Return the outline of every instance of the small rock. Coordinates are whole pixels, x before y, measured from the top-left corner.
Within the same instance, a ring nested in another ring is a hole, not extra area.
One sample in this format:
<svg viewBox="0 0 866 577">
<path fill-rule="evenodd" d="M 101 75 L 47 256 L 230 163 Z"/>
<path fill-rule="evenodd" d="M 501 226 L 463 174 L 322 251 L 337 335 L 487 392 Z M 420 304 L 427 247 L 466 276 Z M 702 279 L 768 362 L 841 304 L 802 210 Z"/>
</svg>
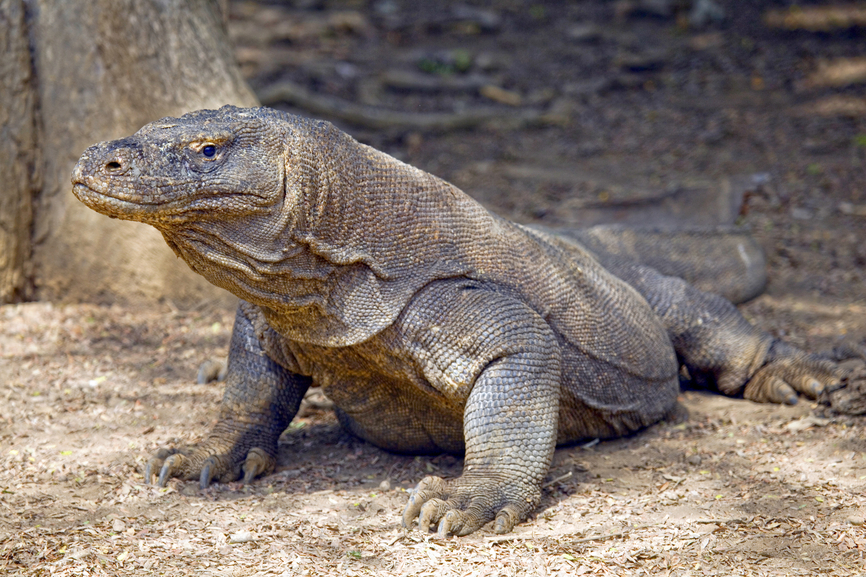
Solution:
<svg viewBox="0 0 866 577">
<path fill-rule="evenodd" d="M 379 490 L 383 491 L 387 491 L 391 489 L 391 484 L 389 479 L 384 479 L 379 485 Z"/>
<path fill-rule="evenodd" d="M 126 525 L 122 520 L 118 519 L 114 519 L 112 523 L 112 530 L 117 533 L 121 533 L 122 532 L 126 529 Z"/>
<path fill-rule="evenodd" d="M 254 536 L 250 531 L 241 530 L 231 535 L 228 542 L 231 544 L 239 544 L 244 543 L 251 542 L 255 540 Z"/>
<path fill-rule="evenodd" d="M 803 208 L 792 208 L 790 212 L 792 218 L 796 220 L 809 220 L 813 218 L 813 213 L 811 210 Z"/>
<path fill-rule="evenodd" d="M 667 61 L 667 55 L 659 51 L 647 51 L 638 53 L 626 53 L 619 56 L 617 62 L 621 69 L 631 72 L 647 72 L 661 69 Z"/>
<path fill-rule="evenodd" d="M 373 12 L 381 16 L 390 16 L 395 14 L 399 11 L 399 7 L 398 3 L 392 0 L 381 0 L 374 3 L 373 8 Z"/>
<path fill-rule="evenodd" d="M 184 484 L 180 491 L 181 494 L 189 497 L 198 495 L 199 491 L 198 483 L 188 483 Z"/>
<path fill-rule="evenodd" d="M 566 32 L 566 36 L 570 39 L 577 42 L 594 42 L 600 40 L 602 36 L 601 30 L 597 27 L 591 24 L 582 23 L 570 27 Z"/>
<path fill-rule="evenodd" d="M 452 8 L 452 13 L 454 17 L 462 20 L 466 20 L 477 24 L 480 29 L 489 32 L 497 31 L 502 26 L 502 17 L 498 12 L 491 10 L 461 4 L 457 5 Z"/>
<path fill-rule="evenodd" d="M 718 23 L 724 21 L 726 16 L 725 11 L 718 3 L 713 0 L 695 0 L 689 13 L 688 18 L 689 24 L 697 29 L 713 23 Z"/>
<path fill-rule="evenodd" d="M 814 426 L 823 427 L 831 423 L 832 419 L 823 418 L 812 415 L 808 415 L 797 420 L 792 421 L 786 424 L 784 428 L 793 433 L 798 433 L 808 429 Z"/>
<path fill-rule="evenodd" d="M 687 457 L 687 461 L 690 465 L 697 466 L 701 464 L 702 460 L 701 456 L 697 454 L 694 454 Z"/>
<path fill-rule="evenodd" d="M 866 524 L 866 519 L 863 518 L 865 517 L 853 515 L 847 518 L 847 521 L 851 524 L 856 526 L 860 526 L 864 525 L 865 522 Z"/>
<path fill-rule="evenodd" d="M 716 32 L 711 33 L 705 33 L 696 35 L 689 39 L 688 46 L 692 49 L 698 51 L 722 47 L 725 42 L 725 38 L 723 34 Z"/>
<path fill-rule="evenodd" d="M 838 210 L 843 214 L 851 215 L 866 216 L 866 205 L 855 205 L 849 202 L 841 202 L 838 206 Z"/>
</svg>

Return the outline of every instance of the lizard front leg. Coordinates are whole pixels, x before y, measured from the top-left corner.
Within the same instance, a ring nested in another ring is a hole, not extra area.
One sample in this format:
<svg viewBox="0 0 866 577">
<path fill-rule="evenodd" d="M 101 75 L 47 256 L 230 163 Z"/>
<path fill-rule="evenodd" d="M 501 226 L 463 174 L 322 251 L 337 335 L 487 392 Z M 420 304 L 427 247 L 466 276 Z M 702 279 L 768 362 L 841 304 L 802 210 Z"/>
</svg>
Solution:
<svg viewBox="0 0 866 577">
<path fill-rule="evenodd" d="M 469 285 L 444 282 L 427 289 L 410 305 L 414 311 L 402 320 L 411 343 L 409 348 L 431 386 L 462 408 L 466 455 L 463 474 L 458 479 L 446 480 L 436 477 L 427 477 L 421 481 L 410 498 L 403 514 L 403 525 L 409 527 L 416 518 L 422 531 L 437 525 L 440 536 L 469 534 L 495 518 L 496 533 L 507 533 L 539 504 L 541 492 L 540 485 L 549 468 L 556 442 L 560 383 L 560 348 L 552 330 L 538 314 L 519 300 Z"/>
<path fill-rule="evenodd" d="M 237 313 L 230 346 L 226 384 L 218 421 L 206 439 L 195 447 L 180 449 L 162 449 L 148 461 L 145 472 L 145 482 L 152 482 L 153 475 L 158 471 L 158 486 L 165 486 L 169 478 L 199 479 L 201 488 L 206 488 L 214 478 L 224 483 L 240 478 L 242 473 L 244 482 L 248 482 L 260 474 L 271 471 L 275 467 L 277 452 L 277 440 L 297 412 L 303 396 L 310 384 L 309 378 L 291 372 L 271 359 L 263 350 L 248 312 L 250 305 L 242 304 Z"/>
</svg>

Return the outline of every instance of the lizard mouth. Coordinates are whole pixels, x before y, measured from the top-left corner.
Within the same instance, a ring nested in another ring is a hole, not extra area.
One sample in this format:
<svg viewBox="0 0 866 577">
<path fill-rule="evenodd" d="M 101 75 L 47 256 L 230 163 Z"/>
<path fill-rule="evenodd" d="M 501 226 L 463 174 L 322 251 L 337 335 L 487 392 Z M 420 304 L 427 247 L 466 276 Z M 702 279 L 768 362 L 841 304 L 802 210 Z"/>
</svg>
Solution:
<svg viewBox="0 0 866 577">
<path fill-rule="evenodd" d="M 215 193 L 211 192 L 172 198 L 170 194 L 160 191 L 160 186 L 166 184 L 163 179 L 153 179 L 153 185 L 147 188 L 157 193 L 143 194 L 133 192 L 130 180 L 123 182 L 110 182 L 91 176 L 83 176 L 77 166 L 72 180 L 74 197 L 92 209 L 113 218 L 143 222 L 150 224 L 181 224 L 192 221 L 212 219 L 219 216 L 219 212 L 214 210 L 214 201 L 228 197 L 244 197 L 245 214 L 251 215 L 265 213 L 270 204 L 267 199 L 255 194 L 246 194 L 234 192 Z M 136 184 L 141 185 L 141 181 L 147 177 L 139 176 Z"/>
<path fill-rule="evenodd" d="M 132 220 L 138 220 L 138 213 L 143 212 L 145 207 L 139 203 L 132 200 L 115 197 L 86 183 L 78 182 L 73 182 L 73 193 L 77 199 L 92 209 L 111 217 Z"/>
<path fill-rule="evenodd" d="M 72 192 L 77 199 L 92 209 L 113 218 L 143 221 L 160 220 L 157 216 L 166 217 L 171 211 L 165 201 L 155 202 L 131 190 L 132 187 L 123 183 L 111 183 L 104 180 L 83 174 L 80 165 L 75 168 L 72 179 L 73 188 Z"/>
</svg>

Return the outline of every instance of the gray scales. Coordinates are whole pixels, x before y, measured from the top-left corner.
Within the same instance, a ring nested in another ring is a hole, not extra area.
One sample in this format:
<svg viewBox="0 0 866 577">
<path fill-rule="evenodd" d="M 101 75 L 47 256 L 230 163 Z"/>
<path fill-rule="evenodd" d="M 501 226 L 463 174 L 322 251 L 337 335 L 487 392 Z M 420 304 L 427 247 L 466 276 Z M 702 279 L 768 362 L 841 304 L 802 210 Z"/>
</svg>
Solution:
<svg viewBox="0 0 866 577">
<path fill-rule="evenodd" d="M 833 360 L 803 352 L 749 324 L 726 297 L 699 289 L 711 288 L 738 302 L 760 293 L 765 279 L 763 255 L 753 240 L 738 231 L 672 231 L 607 227 L 555 231 L 518 225 L 492 214 L 454 186 L 352 139 L 330 124 L 265 109 L 222 108 L 157 120 L 130 137 L 90 147 L 73 172 L 74 195 L 88 206 L 111 217 L 144 222 L 158 228 L 171 248 L 197 273 L 241 298 L 230 346 L 226 388 L 217 423 L 203 442 L 187 449 L 161 449 L 147 464 L 146 478 L 164 485 L 171 476 L 200 480 L 201 485 L 241 478 L 246 482 L 275 468 L 278 438 L 292 420 L 307 389 L 315 382 L 334 402 L 340 423 L 354 434 L 388 450 L 408 453 L 465 452 L 465 468 L 459 479 L 424 478 L 403 512 L 403 525 L 464 536 L 493 520 L 496 533 L 508 532 L 536 508 L 555 447 L 585 439 L 618 437 L 654 424 L 676 410 L 680 369 L 724 393 L 758 401 L 792 403 L 800 393 L 812 399 L 845 386 L 849 374 Z"/>
</svg>

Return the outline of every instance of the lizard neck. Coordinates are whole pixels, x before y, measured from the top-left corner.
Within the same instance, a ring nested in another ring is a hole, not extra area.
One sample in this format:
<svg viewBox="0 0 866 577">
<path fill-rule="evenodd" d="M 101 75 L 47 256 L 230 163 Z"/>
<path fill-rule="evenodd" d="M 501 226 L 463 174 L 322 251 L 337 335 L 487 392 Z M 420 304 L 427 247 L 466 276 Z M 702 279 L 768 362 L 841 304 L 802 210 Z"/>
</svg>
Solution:
<svg viewBox="0 0 866 577">
<path fill-rule="evenodd" d="M 473 275 L 472 240 L 480 231 L 489 230 L 495 217 L 455 187 L 431 175 L 359 143 L 326 123 L 294 127 L 295 142 L 290 144 L 286 159 L 284 203 L 264 215 L 239 221 L 208 221 L 206 231 L 187 226 L 183 231 L 163 231 L 167 241 L 190 266 L 213 283 L 262 308 L 271 326 L 289 340 L 325 346 L 347 346 L 367 340 L 393 323 L 417 291 L 438 279 Z"/>
</svg>

